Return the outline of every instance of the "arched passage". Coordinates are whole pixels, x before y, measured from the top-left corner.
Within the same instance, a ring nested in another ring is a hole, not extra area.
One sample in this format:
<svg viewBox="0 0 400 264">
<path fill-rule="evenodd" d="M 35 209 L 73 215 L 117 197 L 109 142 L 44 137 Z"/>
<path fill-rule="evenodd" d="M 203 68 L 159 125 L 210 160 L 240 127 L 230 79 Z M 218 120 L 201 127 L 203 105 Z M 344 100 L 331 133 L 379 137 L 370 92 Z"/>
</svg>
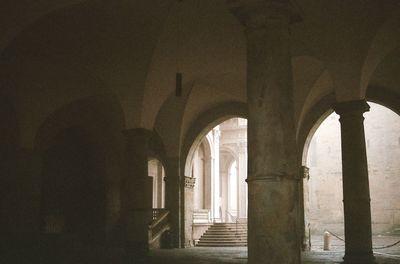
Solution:
<svg viewBox="0 0 400 264">
<path fill-rule="evenodd" d="M 329 110 L 324 115 L 328 115 L 315 129 L 311 130 L 309 144 L 304 147 L 307 153 L 303 160 L 303 164 L 309 168 L 309 179 L 304 181 L 304 196 L 306 226 L 314 237 L 321 239 L 323 231 L 328 231 L 342 236 L 344 232 L 343 195 L 340 132 L 339 116 Z M 397 161 L 400 155 L 400 143 L 398 135 L 400 134 L 400 116 L 384 106 L 371 102 L 367 102 L 371 107 L 370 111 L 364 114 L 365 119 L 364 123 L 366 139 L 366 145 L 368 161 L 368 171 L 371 201 L 372 227 L 372 235 L 392 234 L 399 224 L 398 209 L 399 194 L 394 190 L 400 180 L 396 172 L 399 168 Z M 317 250 L 321 244 L 317 241 L 315 245 Z M 374 239 L 374 244 L 380 243 L 378 239 Z"/>
<path fill-rule="evenodd" d="M 158 208 L 165 208 L 165 170 L 163 165 L 158 159 L 152 158 L 148 160 L 148 176 L 152 178 L 152 183 L 153 181 L 152 188 L 152 205 L 153 209 Z"/>
<path fill-rule="evenodd" d="M 203 137 L 199 139 L 200 144 L 196 145 L 194 143 L 189 153 L 193 153 L 190 163 L 187 159 L 187 165 L 189 168 L 184 169 L 190 173 L 186 176 L 187 182 L 192 182 L 193 188 L 185 188 L 185 219 L 191 219 L 191 223 L 187 223 L 192 231 L 191 238 L 195 244 L 200 239 L 199 245 L 201 245 L 201 237 L 208 228 L 213 228 L 213 224 L 218 223 L 247 223 L 247 185 L 245 181 L 247 177 L 247 120 L 242 118 L 230 118 L 211 128 Z"/>
<path fill-rule="evenodd" d="M 62 237 L 71 236 L 75 238 L 77 242 L 86 243 L 98 243 L 104 240 L 105 230 L 105 187 L 104 183 L 105 179 L 102 156 L 95 144 L 90 140 L 90 136 L 82 129 L 78 127 L 73 127 L 62 130 L 58 133 L 52 141 L 49 147 L 44 151 L 42 171 L 41 212 L 42 228 L 42 232 L 46 234 L 56 234 Z"/>
</svg>

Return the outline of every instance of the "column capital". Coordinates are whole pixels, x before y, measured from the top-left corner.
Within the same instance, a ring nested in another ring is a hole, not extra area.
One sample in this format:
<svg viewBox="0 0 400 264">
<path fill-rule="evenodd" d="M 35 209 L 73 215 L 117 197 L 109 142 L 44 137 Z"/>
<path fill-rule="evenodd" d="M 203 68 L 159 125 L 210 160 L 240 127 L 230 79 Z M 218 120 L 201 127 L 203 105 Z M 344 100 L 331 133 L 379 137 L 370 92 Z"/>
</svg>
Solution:
<svg viewBox="0 0 400 264">
<path fill-rule="evenodd" d="M 309 168 L 306 166 L 301 166 L 300 169 L 300 178 L 307 179 L 307 181 L 310 177 L 309 172 Z"/>
<path fill-rule="evenodd" d="M 353 101 L 348 101 L 337 103 L 333 105 L 333 108 L 336 113 L 342 117 L 343 115 L 352 114 L 356 114 L 361 115 L 365 112 L 369 111 L 370 107 L 366 101 L 367 100 L 351 100 Z"/>
<path fill-rule="evenodd" d="M 264 27 L 268 24 L 270 20 L 281 20 L 287 22 L 288 24 L 297 22 L 301 21 L 301 14 L 300 10 L 297 5 L 295 5 L 293 0 L 225 0 L 230 10 L 239 20 L 245 27 L 255 29 Z"/>
<path fill-rule="evenodd" d="M 185 176 L 185 188 L 193 189 L 195 187 L 196 179 L 197 178 Z"/>
</svg>

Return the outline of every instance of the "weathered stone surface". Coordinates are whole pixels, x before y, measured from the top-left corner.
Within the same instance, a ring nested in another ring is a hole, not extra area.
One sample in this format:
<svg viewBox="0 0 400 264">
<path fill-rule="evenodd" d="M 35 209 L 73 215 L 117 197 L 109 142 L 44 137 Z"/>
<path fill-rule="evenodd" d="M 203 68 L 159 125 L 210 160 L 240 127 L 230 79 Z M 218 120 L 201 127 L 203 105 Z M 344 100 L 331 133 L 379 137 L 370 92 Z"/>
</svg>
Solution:
<svg viewBox="0 0 400 264">
<path fill-rule="evenodd" d="M 296 149 L 293 110 L 289 40 L 290 4 L 285 1 L 251 1 L 246 3 L 242 2 L 233 3 L 232 11 L 246 27 L 247 47 L 247 95 L 249 112 L 248 123 L 248 149 L 249 165 L 248 170 L 249 204 L 248 213 L 249 239 L 248 243 L 250 264 L 261 263 L 268 259 L 270 263 L 282 264 L 287 263 L 300 263 L 300 245 L 296 225 L 298 215 L 297 190 L 297 179 Z"/>
</svg>

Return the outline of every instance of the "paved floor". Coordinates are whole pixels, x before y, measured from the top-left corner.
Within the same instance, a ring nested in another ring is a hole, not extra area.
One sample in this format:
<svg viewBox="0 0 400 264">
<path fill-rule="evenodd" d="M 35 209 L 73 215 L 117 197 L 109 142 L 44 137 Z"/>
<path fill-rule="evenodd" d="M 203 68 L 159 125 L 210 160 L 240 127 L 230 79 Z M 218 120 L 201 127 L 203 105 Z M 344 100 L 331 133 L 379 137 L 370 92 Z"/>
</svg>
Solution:
<svg viewBox="0 0 400 264">
<path fill-rule="evenodd" d="M 56 264 L 128 264 L 126 263 L 145 264 L 217 264 L 219 263 L 226 264 L 230 263 L 247 264 L 247 247 L 229 248 L 203 248 L 197 247 L 185 249 L 169 249 L 151 250 L 150 257 L 142 261 L 135 260 L 130 262 L 125 259 L 122 249 L 114 251 L 109 251 L 100 248 L 98 249 L 88 248 L 87 251 L 61 250 L 61 252 L 45 250 L 46 254 L 44 259 L 40 254 L 41 250 L 40 245 L 35 248 L 18 248 L 14 251 L 2 251 L 0 246 L 0 264 Z M 340 263 L 344 254 L 344 243 L 337 239 L 332 239 L 331 251 L 323 251 L 322 236 L 316 236 L 313 240 L 311 251 L 303 253 L 302 260 L 302 264 L 327 264 Z M 389 248 L 375 250 L 376 259 L 379 264 L 400 264 L 400 244 Z M 378 236 L 373 239 L 374 243 L 374 247 L 379 247 L 392 244 L 400 240 L 400 236 Z"/>
<path fill-rule="evenodd" d="M 238 263 L 243 264 L 247 263 L 247 248 L 242 247 L 234 248 L 203 248 L 195 247 L 197 248 L 162 250 L 153 250 L 151 253 L 151 257 L 148 263 L 155 264 L 207 264 L 211 263 L 215 264 L 220 263 L 224 264 L 233 263 L 231 264 Z M 322 264 L 341 263 L 344 252 L 344 243 L 338 239 L 332 238 L 332 244 L 331 251 L 323 251 L 322 237 L 313 239 L 313 243 L 312 250 L 303 254 L 302 259 L 303 264 Z M 378 264 L 400 264 L 400 245 L 397 246 L 385 249 L 375 250 L 375 254 Z M 386 245 L 392 244 L 400 239 L 400 237 L 374 237 L 374 247 L 380 247 Z"/>
</svg>

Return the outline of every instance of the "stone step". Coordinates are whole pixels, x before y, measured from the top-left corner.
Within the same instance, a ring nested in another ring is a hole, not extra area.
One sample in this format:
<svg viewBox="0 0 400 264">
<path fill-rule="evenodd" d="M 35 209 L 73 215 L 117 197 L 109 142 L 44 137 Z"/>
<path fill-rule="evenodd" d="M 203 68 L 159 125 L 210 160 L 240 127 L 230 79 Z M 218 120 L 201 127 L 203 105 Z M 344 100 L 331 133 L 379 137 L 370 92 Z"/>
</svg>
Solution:
<svg viewBox="0 0 400 264">
<path fill-rule="evenodd" d="M 236 227 L 234 226 L 230 226 L 224 227 L 222 226 L 218 227 L 212 226 L 209 228 L 214 229 L 242 229 L 247 230 L 247 227 L 245 226 L 240 226 Z"/>
<path fill-rule="evenodd" d="M 198 242 L 205 243 L 247 243 L 247 239 L 245 238 L 241 239 L 202 239 Z"/>
<path fill-rule="evenodd" d="M 217 234 L 213 234 L 207 233 L 202 235 L 204 236 L 202 237 L 247 237 L 247 233 L 239 234 L 233 233 Z"/>
<path fill-rule="evenodd" d="M 212 234 L 206 233 L 208 234 L 203 234 L 203 237 L 247 237 L 247 233 L 245 234 L 237 234 L 233 233 L 229 234 L 230 233 L 224 234 Z"/>
<path fill-rule="evenodd" d="M 234 233 L 243 234 L 247 234 L 247 230 L 207 230 L 206 233 L 209 234 L 219 234 Z"/>
<path fill-rule="evenodd" d="M 232 243 L 206 243 L 200 242 L 195 246 L 202 247 L 243 247 L 247 246 L 247 242 L 245 243 L 236 243 L 238 242 Z"/>
<path fill-rule="evenodd" d="M 205 247 L 232 247 L 247 246 L 247 224 L 225 223 L 216 223 L 209 227 L 206 231 L 201 237 L 198 242 L 196 246 Z"/>
</svg>

